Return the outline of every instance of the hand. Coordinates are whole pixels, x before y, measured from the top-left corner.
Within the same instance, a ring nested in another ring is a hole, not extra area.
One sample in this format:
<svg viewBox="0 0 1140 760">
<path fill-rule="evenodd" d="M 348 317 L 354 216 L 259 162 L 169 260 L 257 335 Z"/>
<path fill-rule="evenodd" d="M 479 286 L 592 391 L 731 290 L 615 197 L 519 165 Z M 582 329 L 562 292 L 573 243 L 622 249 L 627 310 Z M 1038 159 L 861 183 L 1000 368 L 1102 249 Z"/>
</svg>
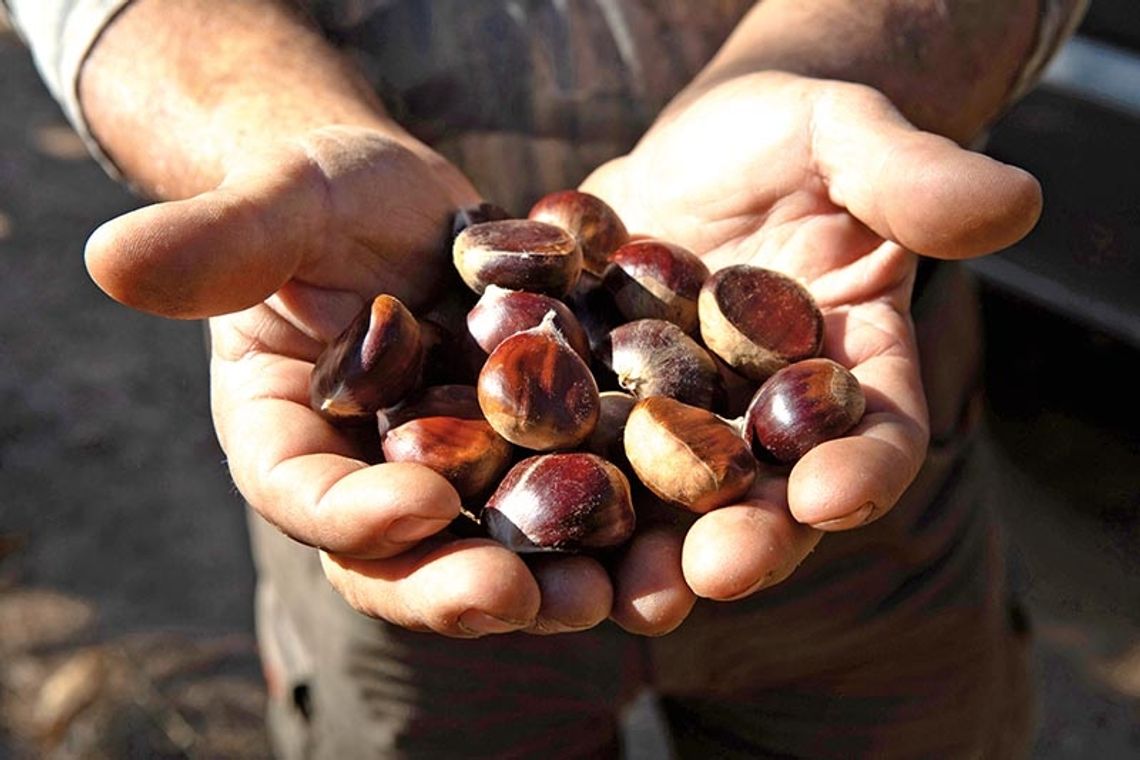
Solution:
<svg viewBox="0 0 1140 760">
<path fill-rule="evenodd" d="M 631 230 L 683 244 L 703 256 L 712 269 L 746 262 L 788 273 L 806 284 L 825 313 L 825 354 L 852 369 L 868 396 L 865 418 L 847 437 L 819 445 L 797 463 L 786 478 L 762 480 L 747 501 L 700 516 L 687 531 L 658 529 L 636 540 L 616 574 L 614 620 L 629 630 L 652 634 L 671 629 L 686 616 L 685 591 L 716 600 L 739 599 L 787 577 L 827 531 L 852 530 L 888 512 L 917 474 L 927 449 L 928 423 L 909 309 L 917 254 L 949 259 L 975 257 L 1010 245 L 1032 229 L 1040 210 L 1040 188 L 1028 173 L 961 149 L 950 140 L 914 129 L 878 92 L 864 86 L 767 72 L 738 77 L 670 109 L 630 154 L 602 166 L 581 187 L 609 201 Z"/>
<path fill-rule="evenodd" d="M 367 128 L 323 128 L 272 146 L 232 168 L 218 188 L 190 199 L 153 205 L 107 223 L 90 238 L 87 254 L 92 277 L 111 295 L 130 306 L 161 315 L 186 318 L 210 316 L 212 405 L 217 433 L 238 489 L 261 515 L 294 539 L 322 549 L 323 566 L 332 585 L 359 611 L 408 627 L 462 637 L 524 628 L 545 631 L 587 627 L 607 618 L 612 590 L 600 564 L 586 559 L 543 560 L 528 564 L 490 540 L 457 540 L 439 532 L 459 513 L 459 497 L 444 479 L 424 467 L 402 464 L 367 465 L 365 453 L 351 434 L 330 425 L 308 407 L 310 370 L 317 355 L 376 293 L 388 291 L 414 308 L 431 296 L 451 263 L 444 246 L 453 209 L 478 201 L 478 195 L 458 171 L 421 145 L 407 146 Z"/>
</svg>

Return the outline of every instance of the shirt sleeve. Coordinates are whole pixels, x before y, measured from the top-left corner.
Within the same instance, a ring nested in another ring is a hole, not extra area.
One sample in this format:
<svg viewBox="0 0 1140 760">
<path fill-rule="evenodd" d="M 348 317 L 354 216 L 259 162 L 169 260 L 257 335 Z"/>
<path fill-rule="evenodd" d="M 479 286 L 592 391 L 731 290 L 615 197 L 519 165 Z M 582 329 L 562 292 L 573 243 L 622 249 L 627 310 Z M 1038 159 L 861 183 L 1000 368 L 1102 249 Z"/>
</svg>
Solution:
<svg viewBox="0 0 1140 760">
<path fill-rule="evenodd" d="M 1018 100 L 1038 83 L 1047 67 L 1065 41 L 1075 32 L 1088 7 L 1090 0 L 1040 0 L 1040 15 L 1035 46 L 1022 70 L 1012 93 L 1012 101 Z"/>
<path fill-rule="evenodd" d="M 92 137 L 80 106 L 78 95 L 78 79 L 81 66 L 97 39 L 109 23 L 131 0 L 0 0 L 0 7 L 7 15 L 13 27 L 31 50 L 38 71 L 64 112 L 95 158 L 113 175 L 118 176 L 111 162 Z"/>
</svg>

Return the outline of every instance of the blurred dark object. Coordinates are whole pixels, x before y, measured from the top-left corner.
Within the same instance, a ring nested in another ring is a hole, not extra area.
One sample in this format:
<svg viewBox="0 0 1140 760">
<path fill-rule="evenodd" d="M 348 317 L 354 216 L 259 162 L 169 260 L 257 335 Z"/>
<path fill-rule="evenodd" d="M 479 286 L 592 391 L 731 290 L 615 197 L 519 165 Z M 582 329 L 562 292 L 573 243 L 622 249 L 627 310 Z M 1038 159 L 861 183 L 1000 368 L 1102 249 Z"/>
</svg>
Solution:
<svg viewBox="0 0 1140 760">
<path fill-rule="evenodd" d="M 1046 204 L 1041 223 L 1023 242 L 1006 252 L 972 264 L 985 281 L 1054 312 L 1140 349 L 1140 216 L 1136 213 L 1140 191 L 1140 37 L 1140 10 L 1134 0 L 1094 2 L 1079 35 L 1064 48 L 1047 72 L 1043 83 L 993 128 L 987 151 L 998 158 L 1029 169 L 1043 182 Z"/>
</svg>

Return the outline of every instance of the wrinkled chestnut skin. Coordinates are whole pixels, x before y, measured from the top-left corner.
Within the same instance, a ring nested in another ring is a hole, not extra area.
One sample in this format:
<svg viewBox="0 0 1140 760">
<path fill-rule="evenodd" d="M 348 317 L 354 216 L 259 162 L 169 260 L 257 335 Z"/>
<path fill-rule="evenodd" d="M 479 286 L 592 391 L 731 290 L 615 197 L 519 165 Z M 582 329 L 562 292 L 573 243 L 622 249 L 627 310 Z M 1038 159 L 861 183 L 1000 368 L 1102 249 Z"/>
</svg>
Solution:
<svg viewBox="0 0 1140 760">
<path fill-rule="evenodd" d="M 640 399 L 652 396 L 667 396 L 697 407 L 712 409 L 722 403 L 723 393 L 720 377 L 715 364 L 708 352 L 687 335 L 675 324 L 661 320 L 644 319 L 621 325 L 610 332 L 599 351 L 601 360 L 617 375 L 619 385 Z"/>
<path fill-rule="evenodd" d="M 792 364 L 777 372 L 761 386 L 745 414 L 743 432 L 744 438 L 758 458 L 767 458 L 792 464 L 818 444 L 844 435 L 859 422 L 865 412 L 865 397 L 858 380 L 844 366 L 825 358 L 815 358 Z"/>
<path fill-rule="evenodd" d="M 505 339 L 516 333 L 538 326 L 550 311 L 555 315 L 553 323 L 570 345 L 584 360 L 589 361 L 590 353 L 587 335 L 568 306 L 557 299 L 541 294 L 506 289 L 490 284 L 479 300 L 469 313 L 466 320 L 468 331 L 482 350 L 489 354 Z"/>
<path fill-rule="evenodd" d="M 629 235 L 625 226 L 614 210 L 602 200 L 590 194 L 574 190 L 565 190 L 549 194 L 540 199 L 530 210 L 528 218 L 558 226 L 568 231 L 577 240 L 583 255 L 583 266 L 587 271 L 600 276 L 605 270 L 610 254 L 628 241 Z"/>
<path fill-rule="evenodd" d="M 477 388 L 480 407 L 491 426 L 507 440 L 522 447 L 538 451 L 574 448 L 589 436 L 597 423 L 600 407 L 598 388 L 589 368 L 553 325 L 553 317 L 549 315 L 539 327 L 517 333 L 503 341 L 489 356 L 479 377 Z"/>
<path fill-rule="evenodd" d="M 458 235 L 453 245 L 453 261 L 456 271 L 473 291 L 482 294 L 488 284 L 493 284 L 510 289 L 542 293 L 559 298 L 569 293 L 576 283 L 582 270 L 582 253 L 571 233 L 555 226 L 531 220 L 502 220 L 472 225 Z"/>
<path fill-rule="evenodd" d="M 698 327 L 698 297 L 703 284 L 710 274 L 708 268 L 700 258 L 683 247 L 657 240 L 639 240 L 625 244 L 611 255 L 611 263 L 604 276 L 603 281 L 619 310 L 629 321 L 645 318 L 662 319 L 676 324 L 686 333 L 694 333 Z"/>
<path fill-rule="evenodd" d="M 823 321 L 821 312 L 808 291 L 796 281 L 778 272 L 747 265 L 736 265 L 715 272 L 704 282 L 698 301 L 700 332 L 706 346 L 739 373 L 754 380 L 762 381 L 787 364 L 818 355 L 822 347 Z"/>
<path fill-rule="evenodd" d="M 525 459 L 511 468 L 487 503 L 481 519 L 490 536 L 517 553 L 548 552 L 577 552 L 605 549 L 621 545 L 633 535 L 635 516 L 628 479 L 616 466 L 595 455 L 580 452 L 540 455 Z"/>
<path fill-rule="evenodd" d="M 310 383 L 310 401 L 312 408 L 330 420 L 344 420 L 371 416 L 378 410 L 398 403 L 416 387 L 420 378 L 423 350 L 419 326 L 415 318 L 397 298 L 379 294 L 319 356 L 312 371 Z"/>
<path fill-rule="evenodd" d="M 412 462 L 426 466 L 446 478 L 465 502 L 489 491 L 510 464 L 514 448 L 493 430 L 485 420 L 446 416 L 426 416 L 409 420 L 387 431 L 382 438 L 382 449 L 386 462 Z"/>
<path fill-rule="evenodd" d="M 627 458 L 639 480 L 657 496 L 668 503 L 695 513 L 702 513 L 735 502 L 748 492 L 757 474 L 757 464 L 747 445 L 729 424 L 708 411 L 687 405 L 666 397 L 651 397 L 638 402 L 627 419 L 624 439 Z"/>
</svg>

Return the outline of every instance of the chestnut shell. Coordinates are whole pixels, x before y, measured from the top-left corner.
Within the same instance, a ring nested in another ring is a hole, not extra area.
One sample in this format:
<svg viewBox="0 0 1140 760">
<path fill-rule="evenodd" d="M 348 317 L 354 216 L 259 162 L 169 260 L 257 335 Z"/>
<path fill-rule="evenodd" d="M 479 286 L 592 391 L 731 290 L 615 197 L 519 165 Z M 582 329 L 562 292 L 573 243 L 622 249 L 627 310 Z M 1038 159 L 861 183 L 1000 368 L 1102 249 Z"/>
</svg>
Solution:
<svg viewBox="0 0 1140 760">
<path fill-rule="evenodd" d="M 534 456 L 523 460 L 511 468 L 487 503 L 482 516 L 483 523 L 492 537 L 518 553 L 543 552 L 575 552 L 604 549 L 620 545 L 632 536 L 636 521 L 628 479 L 615 465 L 593 454 L 574 452 Z"/>
<path fill-rule="evenodd" d="M 628 231 L 616 212 L 600 198 L 577 190 L 564 190 L 548 194 L 535 203 L 528 214 L 528 218 L 556 225 L 566 230 L 575 237 L 582 251 L 584 268 L 597 276 L 604 272 L 609 256 L 629 239 Z"/>
<path fill-rule="evenodd" d="M 794 462 L 820 443 L 843 436 L 861 420 L 865 410 L 865 397 L 858 379 L 842 365 L 825 358 L 814 358 L 792 364 L 777 372 L 763 384 L 754 397 L 744 417 L 743 437 L 758 458 L 771 458 L 786 463 Z"/>
</svg>

